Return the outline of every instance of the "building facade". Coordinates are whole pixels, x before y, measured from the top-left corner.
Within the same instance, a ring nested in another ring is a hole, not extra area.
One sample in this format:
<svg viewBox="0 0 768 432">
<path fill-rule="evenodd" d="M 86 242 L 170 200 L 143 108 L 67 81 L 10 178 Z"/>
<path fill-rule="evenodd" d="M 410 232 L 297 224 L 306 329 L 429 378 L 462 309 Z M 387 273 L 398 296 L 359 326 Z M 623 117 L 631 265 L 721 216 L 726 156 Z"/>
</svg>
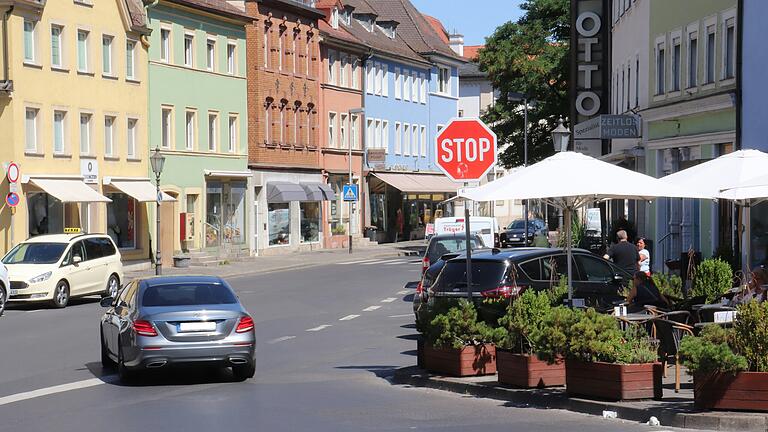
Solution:
<svg viewBox="0 0 768 432">
<path fill-rule="evenodd" d="M 0 160 L 19 164 L 22 176 L 17 187 L 3 181 L 3 194 L 15 188 L 21 199 L 14 212 L 7 204 L 0 212 L 0 248 L 4 250 L 31 236 L 49 233 L 60 233 L 69 228 L 109 234 L 115 240 L 126 262 L 148 263 L 150 257 L 148 201 L 154 201 L 154 187 L 148 180 L 147 101 L 148 87 L 147 52 L 149 31 L 141 0 L 99 1 L 18 1 L 2 2 L 0 15 L 7 17 L 7 39 L 2 41 L 6 55 L 0 63 L 7 72 L 0 89 L 0 130 L 4 130 L 0 152 Z"/>
</svg>

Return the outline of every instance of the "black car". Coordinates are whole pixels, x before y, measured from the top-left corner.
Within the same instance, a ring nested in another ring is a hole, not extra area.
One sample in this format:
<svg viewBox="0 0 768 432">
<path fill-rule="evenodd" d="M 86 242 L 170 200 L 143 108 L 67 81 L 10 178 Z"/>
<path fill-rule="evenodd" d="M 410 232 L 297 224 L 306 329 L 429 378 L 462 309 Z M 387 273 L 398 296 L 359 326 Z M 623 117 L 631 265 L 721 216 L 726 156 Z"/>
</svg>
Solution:
<svg viewBox="0 0 768 432">
<path fill-rule="evenodd" d="M 524 236 L 525 230 L 525 219 L 517 219 L 510 223 L 499 236 L 499 243 L 502 248 L 513 247 L 519 246 L 548 245 L 548 233 L 546 225 L 544 221 L 540 219 L 528 219 L 528 235 Z"/>
<path fill-rule="evenodd" d="M 559 282 L 560 277 L 567 274 L 566 252 L 558 248 L 518 248 L 509 250 L 496 250 L 473 254 L 472 267 L 472 289 L 473 299 L 480 312 L 491 310 L 495 314 L 503 313 L 503 308 L 489 308 L 488 299 L 510 299 L 520 295 L 525 289 L 543 290 L 548 289 Z M 581 249 L 573 249 L 572 270 L 574 297 L 584 299 L 586 305 L 606 310 L 624 299 L 620 294 L 623 284 L 631 279 L 631 275 L 610 262 Z M 466 257 L 461 256 L 446 260 L 436 279 L 429 289 L 427 310 L 446 300 L 459 299 L 467 296 L 466 265 Z M 490 316 L 493 320 L 499 316 Z"/>
<path fill-rule="evenodd" d="M 422 260 L 422 274 L 442 256 L 449 253 L 459 252 L 466 250 L 466 244 L 467 236 L 462 232 L 460 233 L 441 234 L 431 237 Z M 486 247 L 480 235 L 472 234 L 470 238 L 471 246 L 472 250 Z"/>
</svg>

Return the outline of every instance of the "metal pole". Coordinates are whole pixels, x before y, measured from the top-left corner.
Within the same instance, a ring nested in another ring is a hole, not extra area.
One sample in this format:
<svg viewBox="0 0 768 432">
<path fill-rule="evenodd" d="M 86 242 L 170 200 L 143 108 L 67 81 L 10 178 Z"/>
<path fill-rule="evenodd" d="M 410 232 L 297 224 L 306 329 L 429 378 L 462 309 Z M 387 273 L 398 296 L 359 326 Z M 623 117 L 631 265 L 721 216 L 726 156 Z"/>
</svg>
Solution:
<svg viewBox="0 0 768 432">
<path fill-rule="evenodd" d="M 572 270 L 572 231 L 571 233 L 572 223 L 571 208 L 568 206 L 565 207 L 565 220 L 566 240 L 567 262 L 568 304 L 569 308 L 573 306 Z"/>
<path fill-rule="evenodd" d="M 471 259 L 472 251 L 471 253 L 470 228 L 470 214 L 469 207 L 466 203 L 464 212 L 465 218 L 466 248 L 466 264 L 467 294 L 469 301 L 472 301 L 472 270 Z"/>
<path fill-rule="evenodd" d="M 528 100 L 526 97 L 524 100 L 525 107 L 524 110 L 524 166 L 528 167 L 527 166 L 528 160 Z M 528 232 L 529 212 L 529 200 L 525 199 L 524 214 L 525 212 L 524 219 L 525 220 L 524 227 L 524 246 L 528 246 L 528 238 L 529 230 Z"/>
<path fill-rule="evenodd" d="M 353 201 L 349 201 L 348 204 L 349 205 L 348 210 L 348 253 L 352 255 L 352 217 Z M 351 143 L 352 142 L 348 143 L 349 150 L 348 155 L 349 161 L 349 184 L 352 188 L 353 179 L 352 170 L 352 147 Z M 351 114 L 349 114 L 347 118 L 351 119 Z"/>
<path fill-rule="evenodd" d="M 161 250 L 160 232 L 161 222 L 160 218 L 161 204 L 161 198 L 159 185 L 160 177 L 159 172 L 156 176 L 156 190 L 157 194 L 156 209 L 156 252 L 155 275 L 162 275 Z"/>
</svg>

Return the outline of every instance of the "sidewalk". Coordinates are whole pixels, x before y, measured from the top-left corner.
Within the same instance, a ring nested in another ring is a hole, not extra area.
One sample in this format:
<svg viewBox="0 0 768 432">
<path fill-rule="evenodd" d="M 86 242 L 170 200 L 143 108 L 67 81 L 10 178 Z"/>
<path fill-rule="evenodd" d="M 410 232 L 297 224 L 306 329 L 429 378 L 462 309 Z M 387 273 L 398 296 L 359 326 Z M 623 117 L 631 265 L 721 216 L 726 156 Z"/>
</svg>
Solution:
<svg viewBox="0 0 768 432">
<path fill-rule="evenodd" d="M 395 244 L 384 244 L 357 249 L 350 255 L 347 249 L 320 249 L 309 252 L 294 253 L 282 255 L 253 257 L 242 260 L 215 266 L 192 266 L 188 268 L 179 268 L 164 266 L 162 270 L 164 275 L 192 274 L 205 275 L 212 275 L 224 277 L 234 277 L 283 271 L 297 269 L 303 269 L 337 263 L 367 260 L 378 258 L 389 258 L 401 256 L 412 256 L 419 248 L 424 249 L 424 240 L 410 242 L 402 242 Z M 154 267 L 143 271 L 126 272 L 125 276 L 126 280 L 154 275 Z"/>
<path fill-rule="evenodd" d="M 414 366 L 399 369 L 395 372 L 394 383 L 421 387 L 426 387 L 484 398 L 506 401 L 506 406 L 519 407 L 532 407 L 548 409 L 561 409 L 593 415 L 604 416 L 606 411 L 615 412 L 616 418 L 620 419 L 645 423 L 653 416 L 657 418 L 662 426 L 694 429 L 760 432 L 768 431 L 768 416 L 760 413 L 698 411 L 693 406 L 693 389 L 692 378 L 685 373 L 681 373 L 681 393 L 674 393 L 674 366 L 669 367 L 664 382 L 664 394 L 661 401 L 651 400 L 620 402 L 610 402 L 568 397 L 563 387 L 540 389 L 518 389 L 497 383 L 497 375 L 465 378 L 443 377 L 434 375 Z"/>
</svg>

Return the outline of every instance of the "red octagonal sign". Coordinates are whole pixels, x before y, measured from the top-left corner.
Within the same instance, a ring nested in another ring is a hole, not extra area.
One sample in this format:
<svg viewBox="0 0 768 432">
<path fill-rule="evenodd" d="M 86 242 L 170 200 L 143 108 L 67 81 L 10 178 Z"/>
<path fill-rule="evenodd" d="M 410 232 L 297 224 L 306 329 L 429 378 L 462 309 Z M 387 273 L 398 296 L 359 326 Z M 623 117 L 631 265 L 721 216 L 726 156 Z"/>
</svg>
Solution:
<svg viewBox="0 0 768 432">
<path fill-rule="evenodd" d="M 480 179 L 495 165 L 497 156 L 497 139 L 495 133 L 482 122 L 476 119 L 465 119 L 454 119 L 436 136 L 436 156 L 437 164 L 444 173 L 454 181 L 475 181 Z"/>
</svg>

